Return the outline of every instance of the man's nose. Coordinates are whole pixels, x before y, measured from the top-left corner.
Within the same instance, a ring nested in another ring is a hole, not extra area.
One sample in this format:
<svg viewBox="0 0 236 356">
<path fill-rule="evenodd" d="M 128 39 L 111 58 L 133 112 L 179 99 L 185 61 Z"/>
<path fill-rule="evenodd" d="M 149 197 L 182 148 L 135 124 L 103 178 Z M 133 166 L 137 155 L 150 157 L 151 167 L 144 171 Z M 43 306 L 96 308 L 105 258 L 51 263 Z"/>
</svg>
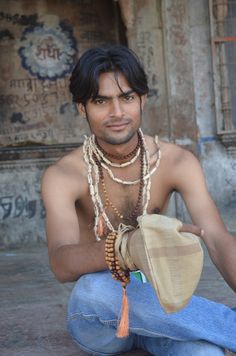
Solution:
<svg viewBox="0 0 236 356">
<path fill-rule="evenodd" d="M 121 104 L 118 98 L 115 98 L 112 102 L 111 112 L 110 116 L 112 116 L 120 118 L 122 117 L 124 112 L 123 111 L 122 105 Z"/>
</svg>

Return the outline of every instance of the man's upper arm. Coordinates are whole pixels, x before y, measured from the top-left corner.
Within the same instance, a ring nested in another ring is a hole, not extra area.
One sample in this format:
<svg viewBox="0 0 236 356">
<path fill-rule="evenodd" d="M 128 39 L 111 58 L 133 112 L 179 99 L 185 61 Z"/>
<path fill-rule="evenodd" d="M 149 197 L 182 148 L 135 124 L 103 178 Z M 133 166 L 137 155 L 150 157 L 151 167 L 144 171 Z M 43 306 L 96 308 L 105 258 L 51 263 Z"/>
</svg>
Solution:
<svg viewBox="0 0 236 356">
<path fill-rule="evenodd" d="M 48 168 L 43 177 L 42 182 L 42 195 L 46 211 L 46 231 L 48 243 L 49 254 L 60 246 L 68 244 L 77 244 L 79 241 L 79 225 L 75 207 L 75 202 L 76 192 L 74 191 L 73 182 L 63 171 L 60 167 L 54 166 Z"/>
<path fill-rule="evenodd" d="M 183 151 L 183 156 L 176 168 L 174 176 L 175 184 L 175 189 L 180 193 L 183 198 L 189 212 L 194 223 L 208 233 L 214 235 L 215 238 L 220 235 L 220 232 L 225 232 L 225 226 L 211 197 L 208 191 L 202 169 L 199 162 L 193 154 L 187 151 Z M 215 231 L 219 231 L 216 236 Z"/>
<path fill-rule="evenodd" d="M 191 215 L 193 221 L 196 225 L 204 230 L 203 239 L 210 254 L 212 260 L 226 281 L 233 290 L 236 291 L 236 264 L 235 260 L 236 246 L 236 240 L 226 229 L 224 224 L 212 199 L 208 192 L 202 170 L 198 161 L 191 153 L 184 153 L 183 159 L 174 173 L 174 180 L 176 184 L 176 188 L 181 194 Z"/>
</svg>

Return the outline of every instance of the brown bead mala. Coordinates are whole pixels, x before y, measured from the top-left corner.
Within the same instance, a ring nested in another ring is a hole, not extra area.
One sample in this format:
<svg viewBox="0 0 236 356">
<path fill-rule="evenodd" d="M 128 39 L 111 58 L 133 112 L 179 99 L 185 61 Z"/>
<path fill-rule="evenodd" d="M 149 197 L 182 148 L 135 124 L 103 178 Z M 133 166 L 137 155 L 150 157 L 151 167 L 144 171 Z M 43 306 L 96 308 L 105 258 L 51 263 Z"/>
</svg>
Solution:
<svg viewBox="0 0 236 356">
<path fill-rule="evenodd" d="M 117 332 L 117 337 L 123 337 L 128 336 L 129 326 L 129 321 L 128 312 L 129 314 L 128 305 L 128 301 L 126 293 L 126 287 L 130 280 L 130 275 L 129 270 L 124 270 L 122 269 L 116 256 L 115 255 L 115 244 L 118 232 L 114 231 L 108 234 L 106 238 L 105 245 L 105 260 L 114 280 L 121 282 L 123 295 L 122 298 L 122 306 L 121 315 Z"/>
<path fill-rule="evenodd" d="M 108 234 L 106 238 L 105 245 L 105 257 L 108 267 L 112 274 L 112 277 L 116 280 L 121 282 L 124 287 L 130 282 L 129 270 L 126 271 L 121 268 L 118 260 L 116 256 L 115 255 L 115 243 L 117 236 L 117 231 L 113 231 Z"/>
<path fill-rule="evenodd" d="M 124 215 L 120 213 L 117 208 L 115 209 L 111 206 L 109 196 L 103 192 L 105 200 L 105 205 L 103 202 L 99 190 L 99 184 L 102 180 L 100 171 L 106 169 L 112 180 L 125 185 L 134 185 L 142 182 L 142 188 L 139 186 L 138 198 L 133 211 L 131 212 L 132 218 L 142 214 L 146 214 L 150 197 L 151 175 L 155 172 L 159 165 L 161 157 L 161 152 L 158 145 L 158 137 L 155 135 L 155 143 L 157 147 L 158 154 L 154 167 L 150 171 L 150 165 L 149 154 L 144 136 L 141 129 L 138 130 L 138 138 L 140 141 L 139 147 L 134 157 L 128 161 L 120 164 L 108 161 L 104 154 L 99 154 L 95 136 L 86 137 L 83 146 L 83 151 L 85 163 L 87 164 L 88 170 L 88 181 L 91 198 L 94 206 L 95 219 L 94 224 L 94 231 L 97 242 L 107 235 L 107 230 L 111 231 L 115 230 L 106 211 L 109 205 L 118 216 L 117 211 L 121 216 Z M 140 170 L 140 178 L 133 181 L 125 181 L 114 176 L 109 166 L 114 167 L 122 168 L 132 164 L 137 160 L 139 156 L 142 169 L 142 173 Z M 130 222 L 126 215 L 125 219 L 130 223 Z M 142 210 L 143 211 L 139 212 L 141 204 Z M 102 166 L 102 169 L 98 166 L 98 165 Z M 103 183 L 102 188 L 104 191 Z M 96 155 L 97 161 L 95 158 Z"/>
<path fill-rule="evenodd" d="M 144 147 L 140 138 L 140 136 L 138 133 L 138 143 L 136 147 L 141 149 L 140 164 L 140 179 L 138 196 L 136 204 L 133 210 L 126 218 L 128 220 L 136 219 L 139 214 L 138 215 L 139 210 L 142 205 L 142 200 L 144 184 L 144 157 L 145 151 Z M 123 216 L 118 210 L 115 206 L 110 200 L 107 193 L 105 183 L 104 176 L 101 163 L 94 153 L 93 158 L 97 165 L 102 186 L 105 197 L 105 209 L 110 205 L 111 207 L 119 218 L 121 219 L 125 218 Z M 108 155 L 108 153 L 104 150 L 102 151 Z"/>
<path fill-rule="evenodd" d="M 128 216 L 129 219 L 136 218 L 139 213 L 140 208 L 142 205 L 142 214 L 146 214 L 148 204 L 150 197 L 151 175 L 155 172 L 160 162 L 160 150 L 154 167 L 150 172 L 150 166 L 149 155 L 144 136 L 140 128 L 138 131 L 138 142 L 135 148 L 127 155 L 111 155 L 98 146 L 94 135 L 86 138 L 83 147 L 84 159 L 88 167 L 88 180 L 91 198 L 94 205 L 95 219 L 94 230 L 97 241 L 100 241 L 102 237 L 106 238 L 105 245 L 105 259 L 108 267 L 111 272 L 113 278 L 117 281 L 121 282 L 123 295 L 122 300 L 122 306 L 121 315 L 118 327 L 117 336 L 124 337 L 128 335 L 129 327 L 128 312 L 128 301 L 126 293 L 126 287 L 130 280 L 129 269 L 125 270 L 120 266 L 118 258 L 116 256 L 116 250 L 120 246 L 116 246 L 117 238 L 124 237 L 121 230 L 115 231 L 106 212 L 109 205 L 122 221 L 124 217 L 110 200 L 106 189 L 103 168 L 106 169 L 112 180 L 118 183 L 126 185 L 130 184 L 134 185 L 139 183 L 139 190 L 137 200 L 134 209 Z M 125 181 L 114 176 L 111 169 L 107 166 L 122 168 L 132 164 L 139 158 L 140 156 L 140 178 L 133 181 Z M 129 161 L 124 163 L 119 164 L 114 162 L 110 162 L 107 157 L 118 160 Z M 105 202 L 102 201 L 99 190 L 99 181 L 104 194 Z M 155 141 L 158 150 L 158 144 L 157 137 L 155 137 Z M 102 153 L 98 152 L 99 148 Z"/>
</svg>

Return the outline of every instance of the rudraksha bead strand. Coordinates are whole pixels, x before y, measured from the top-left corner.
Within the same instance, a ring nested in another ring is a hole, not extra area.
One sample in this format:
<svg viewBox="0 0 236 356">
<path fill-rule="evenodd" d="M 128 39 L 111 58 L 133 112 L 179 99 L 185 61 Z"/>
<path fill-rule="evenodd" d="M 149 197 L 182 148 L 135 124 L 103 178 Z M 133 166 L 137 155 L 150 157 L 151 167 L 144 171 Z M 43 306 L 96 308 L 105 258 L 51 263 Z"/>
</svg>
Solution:
<svg viewBox="0 0 236 356">
<path fill-rule="evenodd" d="M 121 282 L 123 287 L 127 287 L 126 286 L 130 281 L 130 275 L 128 270 L 123 270 L 120 265 L 118 259 L 115 255 L 115 243 L 117 236 L 117 231 L 113 231 L 108 234 L 106 238 L 105 245 L 105 258 L 107 265 L 109 269 L 112 274 L 113 279 L 114 279 Z"/>
<path fill-rule="evenodd" d="M 128 300 L 126 292 L 126 286 L 130 281 L 130 277 L 129 270 L 122 269 L 119 263 L 118 259 L 115 254 L 115 243 L 118 235 L 118 231 L 113 231 L 107 235 L 105 245 L 105 260 L 114 280 L 121 282 L 122 286 L 122 302 L 121 315 L 118 326 L 117 333 L 116 335 L 119 337 L 124 337 L 128 336 L 129 330 L 129 309 Z"/>
<path fill-rule="evenodd" d="M 161 152 L 159 148 L 157 135 L 155 137 L 155 141 L 157 148 L 157 158 L 153 168 L 150 171 L 150 164 L 149 153 L 146 145 L 146 141 L 141 129 L 138 130 L 141 144 L 139 148 L 141 157 L 143 155 L 144 165 L 143 180 L 141 177 L 135 181 L 127 181 L 114 177 L 111 169 L 102 160 L 96 153 L 95 139 L 94 135 L 85 138 L 83 149 L 85 163 L 87 164 L 88 170 L 88 181 L 91 198 L 94 206 L 95 219 L 94 224 L 94 231 L 97 241 L 101 240 L 101 237 L 107 236 L 107 231 L 115 231 L 115 230 L 107 214 L 105 204 L 108 204 L 109 196 L 105 203 L 102 201 L 99 190 L 99 183 L 101 180 L 101 172 L 103 169 L 107 169 L 108 173 L 114 181 L 124 185 L 128 184 L 134 185 L 143 182 L 142 193 L 142 209 L 141 214 L 146 214 L 150 195 L 151 177 L 159 165 L 161 156 Z M 141 204 L 137 202 L 141 200 L 141 187 L 139 187 L 138 199 L 134 209 L 137 213 L 133 212 L 133 216 L 139 213 L 137 206 Z M 144 145 L 144 156 L 141 152 L 141 145 Z M 123 168 L 124 163 L 120 163 L 119 168 Z M 94 155 L 99 162 L 99 166 L 95 160 Z M 134 163 L 133 159 L 130 159 L 131 164 Z M 97 168 L 101 165 L 101 169 Z"/>
</svg>

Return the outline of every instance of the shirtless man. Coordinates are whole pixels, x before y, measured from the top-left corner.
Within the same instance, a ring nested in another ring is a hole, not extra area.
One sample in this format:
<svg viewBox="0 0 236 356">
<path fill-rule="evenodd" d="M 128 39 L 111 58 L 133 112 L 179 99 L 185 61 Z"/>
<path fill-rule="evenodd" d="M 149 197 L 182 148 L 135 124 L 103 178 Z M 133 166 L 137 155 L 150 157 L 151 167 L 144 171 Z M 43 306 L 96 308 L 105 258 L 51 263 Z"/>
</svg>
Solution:
<svg viewBox="0 0 236 356">
<path fill-rule="evenodd" d="M 114 355 L 139 347 L 154 355 L 215 355 L 224 355 L 224 347 L 236 351 L 236 314 L 230 308 L 199 297 L 193 297 L 188 305 L 177 313 L 166 314 L 161 307 L 150 283 L 143 283 L 132 277 L 127 292 L 130 303 L 130 319 L 129 336 L 124 338 L 116 338 L 116 328 L 121 305 L 120 284 L 111 277 L 105 258 L 105 237 L 112 228 L 117 229 L 120 223 L 136 226 L 138 216 L 144 213 L 153 214 L 164 214 L 166 205 L 173 191 L 178 191 L 184 200 L 195 226 L 183 225 L 182 230 L 200 235 L 207 248 L 212 260 L 228 284 L 236 291 L 236 242 L 233 236 L 228 233 L 208 192 L 200 164 L 193 154 L 173 144 L 160 141 L 158 147 L 153 137 L 143 135 L 139 130 L 148 89 L 146 75 L 135 54 L 130 50 L 121 46 L 90 49 L 82 55 L 72 74 L 70 86 L 71 93 L 81 115 L 87 120 L 94 138 L 87 141 L 85 148 L 81 147 L 68 154 L 46 170 L 42 183 L 42 194 L 46 209 L 46 226 L 50 264 L 57 279 L 62 283 L 76 281 L 69 303 L 68 314 L 68 329 L 73 338 L 83 350 L 94 355 Z M 151 186 L 147 186 L 144 175 L 149 173 Z M 157 162 L 161 151 L 160 165 L 152 172 Z M 138 184 L 126 184 L 127 181 L 138 181 Z M 100 154 L 100 159 L 93 154 L 94 150 Z M 146 159 L 149 152 L 150 162 Z"/>
</svg>

